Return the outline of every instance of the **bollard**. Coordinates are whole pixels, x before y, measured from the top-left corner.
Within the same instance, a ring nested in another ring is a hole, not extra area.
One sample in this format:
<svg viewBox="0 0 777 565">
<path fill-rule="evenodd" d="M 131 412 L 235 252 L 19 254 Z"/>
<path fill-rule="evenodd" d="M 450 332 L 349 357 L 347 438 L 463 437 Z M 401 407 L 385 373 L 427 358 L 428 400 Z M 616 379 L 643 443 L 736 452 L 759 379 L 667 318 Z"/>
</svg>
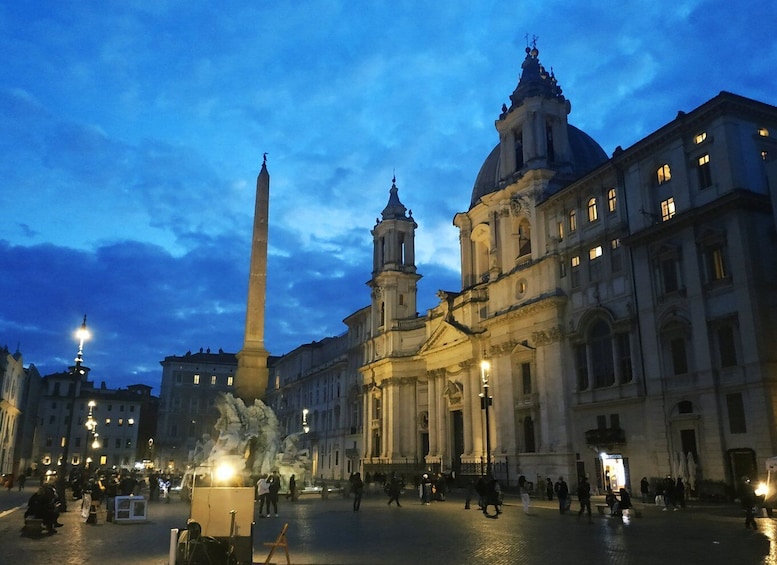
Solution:
<svg viewBox="0 0 777 565">
<path fill-rule="evenodd" d="M 176 559 L 178 539 L 179 528 L 174 528 L 170 530 L 170 537 L 169 560 L 168 565 L 176 565 Z"/>
</svg>

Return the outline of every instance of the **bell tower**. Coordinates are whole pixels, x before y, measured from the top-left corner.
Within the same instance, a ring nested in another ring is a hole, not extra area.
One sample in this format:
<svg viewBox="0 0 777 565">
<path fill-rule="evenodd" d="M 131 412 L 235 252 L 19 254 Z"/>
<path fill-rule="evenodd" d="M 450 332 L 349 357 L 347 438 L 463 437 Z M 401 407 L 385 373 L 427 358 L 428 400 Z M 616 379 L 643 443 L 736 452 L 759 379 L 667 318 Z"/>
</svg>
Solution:
<svg viewBox="0 0 777 565">
<path fill-rule="evenodd" d="M 372 231 L 374 248 L 372 278 L 367 284 L 372 288 L 373 329 L 376 333 L 394 328 L 398 320 L 416 317 L 417 281 L 422 277 L 416 273 L 414 246 L 414 238 L 417 225 L 412 217 L 412 210 L 408 214 L 406 208 L 399 199 L 395 176 L 392 181 L 388 203 L 382 212 L 382 218 L 376 219 L 376 224 Z"/>
</svg>

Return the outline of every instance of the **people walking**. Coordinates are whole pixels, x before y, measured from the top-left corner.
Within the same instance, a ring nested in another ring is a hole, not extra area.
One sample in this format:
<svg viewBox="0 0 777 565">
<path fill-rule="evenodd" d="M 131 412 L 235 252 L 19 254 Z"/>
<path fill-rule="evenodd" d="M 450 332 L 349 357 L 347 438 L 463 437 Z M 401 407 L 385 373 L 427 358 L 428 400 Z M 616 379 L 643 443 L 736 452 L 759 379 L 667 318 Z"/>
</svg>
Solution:
<svg viewBox="0 0 777 565">
<path fill-rule="evenodd" d="M 487 481 L 486 494 L 483 509 L 483 514 L 487 517 L 497 518 L 501 512 L 500 508 L 501 500 L 501 488 L 499 483 L 496 479 L 491 478 Z M 491 516 L 487 511 L 489 505 L 493 505 L 495 509 L 495 513 Z"/>
<path fill-rule="evenodd" d="M 529 509 L 531 500 L 528 488 L 528 484 L 524 475 L 521 475 L 518 480 L 520 498 L 521 497 L 524 513 L 528 515 L 530 513 Z"/>
<path fill-rule="evenodd" d="M 257 498 L 259 502 L 259 515 L 262 516 L 264 515 L 263 510 L 266 503 L 267 512 L 266 516 L 269 517 L 269 502 L 268 498 L 269 492 L 269 486 L 266 475 L 261 475 L 257 483 Z"/>
<path fill-rule="evenodd" d="M 353 511 L 359 511 L 364 488 L 364 483 L 362 480 L 359 472 L 356 472 L 351 479 L 351 486 L 354 496 L 353 507 Z"/>
<path fill-rule="evenodd" d="M 18 479 L 18 490 L 20 491 L 24 490 L 26 479 L 26 474 L 22 472 L 19 476 Z"/>
<path fill-rule="evenodd" d="M 399 500 L 402 488 L 402 484 L 399 478 L 397 478 L 395 473 L 392 473 L 391 479 L 389 481 L 386 486 L 387 493 L 389 496 L 388 505 L 390 506 L 393 501 L 397 502 L 396 503 L 397 507 L 401 507 Z"/>
<path fill-rule="evenodd" d="M 280 478 L 275 471 L 273 472 L 268 479 L 268 491 L 267 517 L 269 517 L 270 505 L 272 505 L 275 517 L 278 518 L 278 495 L 280 488 Z"/>
<path fill-rule="evenodd" d="M 578 485 L 577 492 L 578 499 L 580 504 L 580 508 L 578 512 L 578 520 L 585 510 L 587 511 L 588 521 L 592 523 L 591 512 L 591 490 L 590 485 L 586 477 L 581 477 Z"/>
<path fill-rule="evenodd" d="M 568 504 L 569 500 L 569 491 L 567 483 L 564 481 L 563 476 L 560 476 L 558 480 L 554 486 L 554 490 L 558 499 L 559 505 L 559 511 L 562 515 L 568 510 L 569 506 Z"/>
</svg>

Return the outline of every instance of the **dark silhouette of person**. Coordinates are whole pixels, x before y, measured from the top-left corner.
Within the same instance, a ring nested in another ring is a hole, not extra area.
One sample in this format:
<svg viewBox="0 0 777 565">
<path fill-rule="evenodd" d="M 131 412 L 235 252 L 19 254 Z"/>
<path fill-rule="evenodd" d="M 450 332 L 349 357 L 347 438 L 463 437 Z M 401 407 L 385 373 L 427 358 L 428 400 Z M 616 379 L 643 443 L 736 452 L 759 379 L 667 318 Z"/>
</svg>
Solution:
<svg viewBox="0 0 777 565">
<path fill-rule="evenodd" d="M 359 472 L 356 472 L 351 479 L 351 486 L 354 496 L 353 507 L 353 511 L 359 511 L 362 497 L 364 489 L 364 483 L 362 480 Z"/>
<path fill-rule="evenodd" d="M 401 481 L 397 478 L 395 473 L 392 473 L 391 478 L 387 486 L 387 490 L 389 497 L 388 504 L 389 506 L 394 501 L 396 501 L 396 506 L 401 507 L 399 499 L 401 493 L 402 487 Z"/>
<path fill-rule="evenodd" d="M 579 498 L 580 508 L 578 514 L 578 518 L 582 515 L 584 511 L 587 511 L 588 521 L 592 522 L 591 513 L 591 494 L 590 485 L 586 477 L 581 477 L 577 490 L 578 500 Z"/>
</svg>

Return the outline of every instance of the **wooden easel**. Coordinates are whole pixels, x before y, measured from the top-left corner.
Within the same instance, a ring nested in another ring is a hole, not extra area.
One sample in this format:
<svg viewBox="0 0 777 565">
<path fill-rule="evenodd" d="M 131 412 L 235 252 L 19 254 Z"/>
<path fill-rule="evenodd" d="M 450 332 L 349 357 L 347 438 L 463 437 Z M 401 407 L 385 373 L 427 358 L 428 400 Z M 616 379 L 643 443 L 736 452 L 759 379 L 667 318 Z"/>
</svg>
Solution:
<svg viewBox="0 0 777 565">
<path fill-rule="evenodd" d="M 270 553 L 264 563 L 265 565 L 269 565 L 272 557 L 276 548 L 280 547 L 284 548 L 286 557 L 287 565 L 291 565 L 287 539 L 286 535 L 288 527 L 288 522 L 283 527 L 281 532 L 275 542 L 265 542 L 264 545 L 271 547 Z"/>
</svg>

